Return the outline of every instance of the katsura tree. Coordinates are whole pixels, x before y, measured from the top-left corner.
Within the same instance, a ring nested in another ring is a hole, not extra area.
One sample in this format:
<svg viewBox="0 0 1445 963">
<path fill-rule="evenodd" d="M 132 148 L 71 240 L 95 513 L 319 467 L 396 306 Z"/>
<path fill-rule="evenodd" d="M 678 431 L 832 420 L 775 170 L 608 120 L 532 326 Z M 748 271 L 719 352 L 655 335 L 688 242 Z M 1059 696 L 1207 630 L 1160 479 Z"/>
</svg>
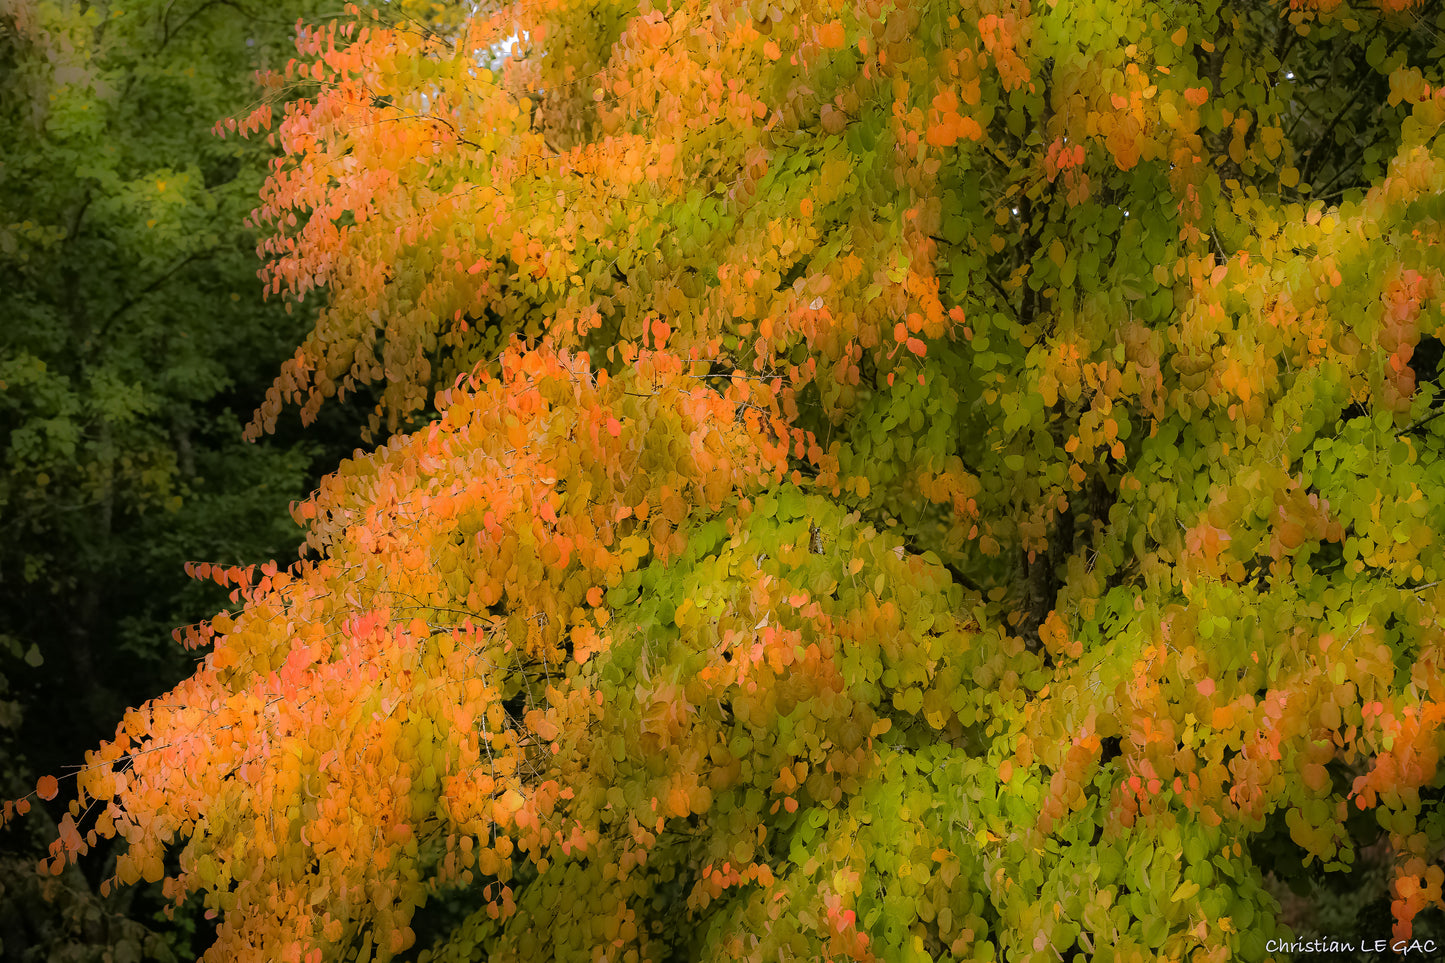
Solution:
<svg viewBox="0 0 1445 963">
<path fill-rule="evenodd" d="M 160 880 L 177 902 L 198 896 L 221 921 L 211 959 L 635 960 L 756 959 L 1259 960 L 1291 937 L 1264 877 L 1348 876 L 1364 848 L 1388 849 L 1396 945 L 1426 951 L 1411 921 L 1441 900 L 1445 468 L 1439 383 L 1445 99 L 1439 10 L 1406 3 L 961 4 L 834 0 L 643 4 L 525 0 L 439 27 L 365 10 L 301 37 L 298 61 L 269 81 L 292 105 L 229 125 L 271 138 L 281 151 L 257 210 L 270 292 L 297 300 L 324 291 L 326 304 L 252 425 L 261 433 L 293 402 L 310 418 L 330 399 L 379 385 L 377 428 L 435 410 L 434 421 L 344 464 L 294 510 L 311 553 L 291 567 L 193 569 L 234 589 L 234 607 L 181 636 L 207 653 L 193 678 L 126 715 L 115 737 L 88 756 L 47 868 L 54 873 L 102 836 L 128 840 L 116 881 Z M 416 941 L 431 899 L 472 910 L 433 946 Z"/>
</svg>

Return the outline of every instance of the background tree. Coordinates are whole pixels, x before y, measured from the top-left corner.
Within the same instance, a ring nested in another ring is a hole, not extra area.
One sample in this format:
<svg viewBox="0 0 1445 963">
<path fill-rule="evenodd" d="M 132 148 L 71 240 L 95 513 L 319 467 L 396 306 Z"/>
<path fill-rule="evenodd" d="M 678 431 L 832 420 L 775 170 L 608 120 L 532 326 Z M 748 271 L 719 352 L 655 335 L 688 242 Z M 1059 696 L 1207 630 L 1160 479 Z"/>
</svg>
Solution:
<svg viewBox="0 0 1445 963">
<path fill-rule="evenodd" d="M 261 299 L 255 275 L 255 232 L 242 226 L 265 175 L 266 146 L 216 139 L 214 121 L 255 105 L 254 70 L 283 64 L 292 52 L 295 17 L 314 13 L 315 4 L 0 2 L 0 293 L 0 699 L 0 785 L 5 796 L 25 792 L 39 772 L 58 770 L 107 733 L 124 707 L 158 695 L 194 670 L 193 658 L 165 640 L 172 629 L 224 605 L 225 592 L 187 580 L 181 566 L 188 557 L 247 562 L 293 551 L 296 535 L 285 508 L 354 445 L 355 429 L 339 406 L 330 427 L 302 442 L 292 431 L 262 446 L 242 443 L 238 416 L 249 412 L 311 319 Z M 185 928 L 156 925 L 159 891 L 99 902 L 92 893 L 109 850 L 45 887 L 57 901 L 44 903 L 32 869 L 54 830 L 41 825 L 8 833 L 0 846 L 0 955 L 7 959 L 98 959 L 104 954 L 191 952 Z"/>
<path fill-rule="evenodd" d="M 200 566 L 195 573 L 235 586 L 238 607 L 190 630 L 188 643 L 212 646 L 194 677 L 125 716 L 116 738 L 89 755 L 49 869 L 116 833 L 130 842 L 116 878 L 158 880 L 177 901 L 196 891 L 222 919 L 213 958 L 393 958 L 417 944 L 418 908 L 440 894 L 476 910 L 419 956 L 434 959 L 974 958 L 1263 959 L 1288 932 L 1261 870 L 1351 879 L 1363 849 L 1386 852 L 1395 940 L 1442 899 L 1442 511 L 1438 385 L 1442 86 L 1439 11 L 1408 4 L 1017 6 L 864 2 L 571 4 L 560 0 L 486 8 L 454 29 L 392 27 L 367 12 L 300 37 L 301 59 L 274 80 L 305 85 L 274 131 L 285 156 L 262 192 L 270 291 L 301 297 L 325 285 L 329 301 L 251 426 L 264 431 L 291 400 L 312 418 L 327 398 L 379 383 L 378 428 L 437 406 L 434 422 L 344 465 L 294 510 L 316 557 L 284 570 Z"/>
</svg>

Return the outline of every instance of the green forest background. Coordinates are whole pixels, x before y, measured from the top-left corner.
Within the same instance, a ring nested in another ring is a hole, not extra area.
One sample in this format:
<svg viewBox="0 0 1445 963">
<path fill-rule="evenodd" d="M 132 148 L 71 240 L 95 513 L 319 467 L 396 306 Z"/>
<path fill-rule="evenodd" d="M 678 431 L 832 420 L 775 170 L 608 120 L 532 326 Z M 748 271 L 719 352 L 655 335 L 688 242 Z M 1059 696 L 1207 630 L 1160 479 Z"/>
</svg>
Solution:
<svg viewBox="0 0 1445 963">
<path fill-rule="evenodd" d="M 223 140 L 211 133 L 216 120 L 242 112 L 257 98 L 254 71 L 286 64 L 296 23 L 337 12 L 315 3 L 139 2 L 135 4 L 15 2 L 0 3 L 0 610 L 0 797 L 24 796 L 42 773 L 66 773 L 114 729 L 125 708 L 160 694 L 191 673 L 194 655 L 172 641 L 171 631 L 227 606 L 225 589 L 187 579 L 181 567 L 189 559 L 234 563 L 295 557 L 299 533 L 287 510 L 358 445 L 368 399 L 329 406 L 320 422 L 303 430 L 294 416 L 257 445 L 241 441 L 241 428 L 310 324 L 310 312 L 261 298 L 255 233 L 245 228 L 272 153 L 263 141 Z M 37 876 L 36 864 L 53 838 L 59 803 L 0 833 L 0 958 L 11 960 L 193 959 L 207 945 L 207 922 L 184 910 L 167 920 L 157 885 L 97 896 L 115 853 L 105 847 L 57 879 Z"/>
<path fill-rule="evenodd" d="M 92 746 L 112 735 L 124 709 L 164 692 L 190 673 L 195 656 L 172 641 L 171 631 L 227 606 L 226 590 L 187 579 L 181 567 L 187 559 L 239 564 L 293 558 L 300 536 L 287 510 L 357 446 L 374 403 L 365 393 L 323 408 L 320 422 L 302 429 L 294 412 L 258 444 L 241 441 L 242 426 L 311 324 L 310 304 L 287 306 L 261 298 L 255 234 L 244 226 L 274 152 L 263 140 L 219 139 L 211 130 L 222 117 L 243 116 L 258 98 L 254 72 L 285 67 L 298 19 L 314 23 L 340 11 L 311 1 L 139 0 L 130 4 L 0 0 L 0 798 L 26 795 L 40 774 L 69 772 Z M 131 887 L 101 898 L 98 885 L 112 867 L 116 850 L 103 844 L 57 879 L 36 875 L 61 811 L 57 801 L 0 833 L 0 960 L 190 960 L 209 945 L 210 924 L 188 907 L 168 915 L 158 885 Z M 1338 890 L 1276 887 L 1287 921 L 1300 937 L 1389 932 L 1384 868 L 1365 859 L 1363 873 L 1336 874 Z"/>
</svg>

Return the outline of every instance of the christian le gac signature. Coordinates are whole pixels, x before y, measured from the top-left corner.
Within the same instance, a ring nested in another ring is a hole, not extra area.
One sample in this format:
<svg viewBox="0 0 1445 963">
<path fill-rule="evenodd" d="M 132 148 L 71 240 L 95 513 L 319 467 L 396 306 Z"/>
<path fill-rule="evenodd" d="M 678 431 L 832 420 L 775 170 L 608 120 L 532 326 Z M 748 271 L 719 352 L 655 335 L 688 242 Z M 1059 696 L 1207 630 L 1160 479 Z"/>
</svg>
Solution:
<svg viewBox="0 0 1445 963">
<path fill-rule="evenodd" d="M 1271 939 L 1266 944 L 1266 952 L 1311 953 L 1338 952 L 1383 953 L 1387 951 L 1406 956 L 1418 953 L 1434 954 L 1440 946 L 1435 940 L 1398 940 L 1392 941 L 1384 939 L 1345 941 L 1324 937 L 1294 942 Z"/>
</svg>

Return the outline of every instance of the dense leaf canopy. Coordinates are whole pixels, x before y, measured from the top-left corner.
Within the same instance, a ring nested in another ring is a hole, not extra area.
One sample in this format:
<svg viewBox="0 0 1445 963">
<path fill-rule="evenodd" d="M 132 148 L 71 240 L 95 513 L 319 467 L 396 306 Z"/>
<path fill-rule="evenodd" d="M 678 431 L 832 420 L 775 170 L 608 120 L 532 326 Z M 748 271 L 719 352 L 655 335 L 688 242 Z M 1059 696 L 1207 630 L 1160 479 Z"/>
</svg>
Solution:
<svg viewBox="0 0 1445 963">
<path fill-rule="evenodd" d="M 450 22 L 386 21 L 369 11 L 299 37 L 300 60 L 271 83 L 307 97 L 231 126 L 272 130 L 281 152 L 258 209 L 271 292 L 298 299 L 324 287 L 327 303 L 252 427 L 264 431 L 290 401 L 312 416 L 327 397 L 383 383 L 377 426 L 437 408 L 434 423 L 345 464 L 295 511 L 318 558 L 287 569 L 197 571 L 236 586 L 238 606 L 187 636 L 213 648 L 194 678 L 136 711 L 89 760 L 54 863 L 85 849 L 88 829 L 129 839 L 119 879 L 160 878 L 167 845 L 183 845 L 171 895 L 198 892 L 223 919 L 213 959 L 386 959 L 410 950 L 416 906 L 458 892 L 476 911 L 423 956 L 432 959 L 1058 959 L 1262 959 L 1285 931 L 1260 872 L 1346 871 L 1383 833 L 1394 862 L 1395 939 L 1441 897 L 1445 478 L 1438 389 L 1445 101 L 1438 14 L 1406 4 L 946 3 L 821 0 L 640 4 L 529 0 Z"/>
</svg>

